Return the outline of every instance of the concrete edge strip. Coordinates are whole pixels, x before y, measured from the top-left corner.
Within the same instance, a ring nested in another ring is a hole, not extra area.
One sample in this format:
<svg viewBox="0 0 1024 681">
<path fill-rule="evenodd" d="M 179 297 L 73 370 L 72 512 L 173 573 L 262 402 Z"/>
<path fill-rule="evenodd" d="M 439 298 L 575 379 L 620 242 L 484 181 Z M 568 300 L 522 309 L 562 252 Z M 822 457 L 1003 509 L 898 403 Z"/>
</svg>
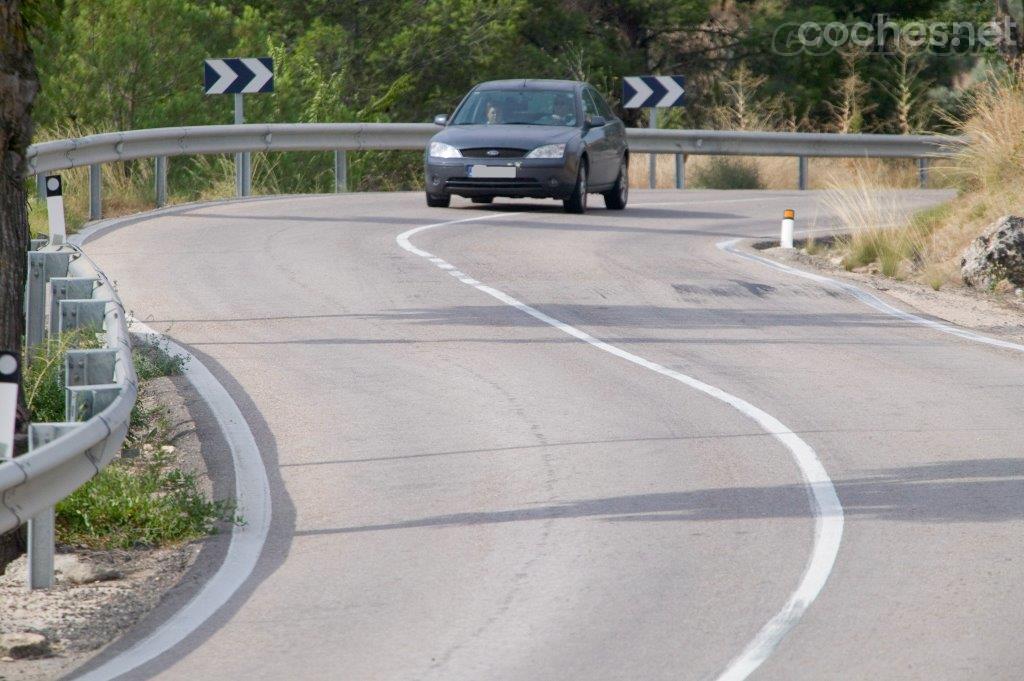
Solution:
<svg viewBox="0 0 1024 681">
<path fill-rule="evenodd" d="M 172 354 L 186 357 L 184 374 L 210 408 L 231 451 L 235 475 L 235 498 L 238 512 L 246 523 L 232 529 L 230 542 L 225 558 L 216 572 L 185 605 L 144 639 L 84 675 L 77 677 L 78 681 L 106 681 L 124 674 L 150 661 L 175 646 L 198 628 L 226 603 L 250 576 L 263 550 L 271 519 L 271 504 L 269 484 L 264 465 L 254 437 L 240 410 L 225 388 L 197 358 L 185 349 L 136 320 L 132 320 L 131 330 L 161 344 Z"/>
<path fill-rule="evenodd" d="M 253 434 L 236 403 L 224 387 L 192 353 L 136 320 L 129 318 L 131 330 L 163 344 L 170 352 L 187 358 L 183 373 L 209 407 L 231 452 L 235 478 L 235 503 L 246 524 L 233 527 L 228 550 L 220 567 L 193 598 L 148 636 L 91 671 L 77 677 L 78 681 L 108 681 L 141 666 L 174 647 L 204 623 L 232 597 L 250 576 L 262 552 L 269 530 L 272 513 L 269 483 L 265 467 Z M 175 206 L 145 214 L 128 216 L 94 223 L 68 240 L 78 246 L 121 224 L 222 202 L 210 202 L 185 206 Z"/>
<path fill-rule="evenodd" d="M 715 244 L 720 250 L 788 274 L 810 280 L 820 284 L 824 287 L 843 292 L 876 310 L 914 324 L 920 325 L 942 333 L 953 335 L 971 341 L 1024 353 L 1024 345 L 988 336 L 966 329 L 916 315 L 896 307 L 853 284 L 777 262 L 766 257 L 740 250 L 737 246 L 743 239 L 736 238 Z"/>
<path fill-rule="evenodd" d="M 500 291 L 472 279 L 442 259 L 413 245 L 410 241 L 411 236 L 430 229 L 513 214 L 509 213 L 495 213 L 487 215 L 426 225 L 403 232 L 395 238 L 401 248 L 428 261 L 472 287 L 552 327 L 605 352 L 672 379 L 733 407 L 779 441 L 791 454 L 803 477 L 815 519 L 813 548 L 799 583 L 780 610 L 761 628 L 739 655 L 732 659 L 718 677 L 718 681 L 741 681 L 754 672 L 775 649 L 823 589 L 836 560 L 842 537 L 844 522 L 843 510 L 831 480 L 812 447 L 773 416 L 744 400 L 713 386 L 600 340 L 581 330 L 554 318 Z"/>
</svg>

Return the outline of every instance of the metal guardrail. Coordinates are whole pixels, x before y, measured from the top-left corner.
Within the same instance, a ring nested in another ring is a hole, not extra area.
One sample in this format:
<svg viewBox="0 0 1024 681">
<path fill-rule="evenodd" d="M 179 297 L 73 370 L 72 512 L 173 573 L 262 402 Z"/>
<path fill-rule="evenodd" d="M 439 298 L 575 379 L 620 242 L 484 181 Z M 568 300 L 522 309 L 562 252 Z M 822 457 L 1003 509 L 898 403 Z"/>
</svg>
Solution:
<svg viewBox="0 0 1024 681">
<path fill-rule="evenodd" d="M 334 151 L 337 191 L 347 189 L 347 151 L 374 150 L 423 150 L 438 127 L 432 124 L 380 123 L 307 124 L 252 124 L 162 128 L 108 133 L 32 145 L 28 152 L 29 173 L 41 177 L 45 172 L 90 165 L 91 219 L 101 218 L 100 164 L 154 157 L 157 206 L 166 200 L 166 160 L 169 156 L 251 152 Z M 631 128 L 627 133 L 631 152 L 677 155 L 677 187 L 682 188 L 686 155 L 792 156 L 798 158 L 799 188 L 806 188 L 808 157 L 862 157 L 919 159 L 922 180 L 926 179 L 927 159 L 949 156 L 961 140 L 950 137 L 853 134 L 757 132 Z"/>
<path fill-rule="evenodd" d="M 0 462 L 0 534 L 29 523 L 29 588 L 47 587 L 52 583 L 53 561 L 54 506 L 105 467 L 119 451 L 127 433 L 131 412 L 137 399 L 137 381 L 123 304 L 106 275 L 76 246 L 47 246 L 28 252 L 28 280 L 26 290 L 26 340 L 30 356 L 45 339 L 76 328 L 95 328 L 102 338 L 104 348 L 68 351 L 63 370 L 66 391 L 65 422 L 31 424 L 28 454 Z"/>
</svg>

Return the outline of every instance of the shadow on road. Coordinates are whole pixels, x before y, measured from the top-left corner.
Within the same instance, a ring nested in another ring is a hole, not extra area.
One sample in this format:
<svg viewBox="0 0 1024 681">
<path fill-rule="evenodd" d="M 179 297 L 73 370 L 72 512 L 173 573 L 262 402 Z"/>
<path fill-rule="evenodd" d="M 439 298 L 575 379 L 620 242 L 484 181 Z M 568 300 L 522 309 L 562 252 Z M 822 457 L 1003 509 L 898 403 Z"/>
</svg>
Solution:
<svg viewBox="0 0 1024 681">
<path fill-rule="evenodd" d="M 884 470 L 862 478 L 834 481 L 846 516 L 905 522 L 942 523 L 1004 522 L 1024 518 L 1024 459 L 1018 458 L 964 460 Z M 389 523 L 319 530 L 297 531 L 297 535 L 339 534 L 430 527 L 454 527 L 538 520 L 593 518 L 611 522 L 645 522 L 704 521 L 812 517 L 808 494 L 804 485 L 725 488 L 611 497 L 499 511 L 458 513 Z"/>
</svg>

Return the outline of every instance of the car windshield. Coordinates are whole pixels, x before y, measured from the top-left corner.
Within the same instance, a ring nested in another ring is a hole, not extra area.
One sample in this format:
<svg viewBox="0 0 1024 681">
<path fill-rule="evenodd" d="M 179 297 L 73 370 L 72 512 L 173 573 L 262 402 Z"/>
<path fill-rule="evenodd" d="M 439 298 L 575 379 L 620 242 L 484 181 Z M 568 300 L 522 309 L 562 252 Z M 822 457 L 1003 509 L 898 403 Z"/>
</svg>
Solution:
<svg viewBox="0 0 1024 681">
<path fill-rule="evenodd" d="M 472 92 L 457 112 L 451 125 L 528 125 L 573 126 L 577 125 L 577 114 L 574 93 L 567 91 L 537 90 L 514 89 L 516 90 L 485 90 Z"/>
</svg>

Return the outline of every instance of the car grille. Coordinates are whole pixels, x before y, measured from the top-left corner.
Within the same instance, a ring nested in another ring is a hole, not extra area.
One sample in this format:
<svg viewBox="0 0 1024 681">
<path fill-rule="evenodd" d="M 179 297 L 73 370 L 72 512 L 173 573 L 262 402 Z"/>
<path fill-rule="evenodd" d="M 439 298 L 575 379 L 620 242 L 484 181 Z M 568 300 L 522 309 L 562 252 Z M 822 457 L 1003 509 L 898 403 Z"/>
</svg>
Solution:
<svg viewBox="0 0 1024 681">
<path fill-rule="evenodd" d="M 473 158 L 521 158 L 525 156 L 528 150 L 523 149 L 490 147 L 476 148 L 461 149 L 462 157 Z M 492 151 L 497 152 L 497 154 L 491 154 Z"/>
<path fill-rule="evenodd" d="M 542 185 L 538 180 L 527 178 L 451 178 L 446 183 L 447 187 L 453 189 L 465 189 L 478 188 L 500 190 L 531 189 L 540 189 Z"/>
</svg>

